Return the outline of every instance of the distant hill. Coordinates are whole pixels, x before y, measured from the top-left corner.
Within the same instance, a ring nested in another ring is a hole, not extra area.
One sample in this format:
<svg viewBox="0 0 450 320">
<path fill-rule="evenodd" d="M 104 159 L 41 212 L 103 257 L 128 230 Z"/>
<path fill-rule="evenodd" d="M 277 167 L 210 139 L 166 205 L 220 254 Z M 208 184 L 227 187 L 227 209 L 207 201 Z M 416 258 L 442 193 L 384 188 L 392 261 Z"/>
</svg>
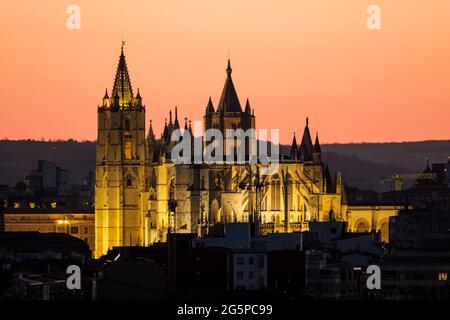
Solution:
<svg viewBox="0 0 450 320">
<path fill-rule="evenodd" d="M 333 152 L 344 155 L 356 156 L 361 159 L 379 163 L 390 164 L 403 167 L 412 172 L 422 169 L 426 166 L 426 157 L 429 157 L 431 163 L 446 162 L 450 154 L 450 140 L 439 140 L 437 141 L 403 142 L 401 143 L 372 143 L 350 144 L 328 144 L 323 146 L 322 150 L 326 152 Z"/>
<path fill-rule="evenodd" d="M 69 170 L 70 180 L 72 184 L 80 184 L 89 171 L 95 171 L 95 142 L 58 141 L 53 142 L 26 140 L 16 141 L 0 140 L 0 184 L 7 184 L 12 186 L 19 181 L 23 181 L 25 176 L 32 170 L 37 168 L 37 163 L 39 159 L 54 161 L 62 168 Z"/>
<path fill-rule="evenodd" d="M 429 157 L 431 162 L 445 162 L 450 154 L 450 140 L 445 141 L 433 141 L 394 143 L 328 144 L 322 145 L 323 155 L 323 160 L 328 163 L 333 175 L 337 171 L 343 172 L 344 179 L 349 185 L 359 187 L 364 189 L 387 190 L 389 185 L 380 186 L 379 177 L 398 173 L 421 172 L 425 167 L 426 163 L 425 158 Z M 32 170 L 36 168 L 38 160 L 43 159 L 57 162 L 59 166 L 68 170 L 70 175 L 71 183 L 79 184 L 89 171 L 95 171 L 95 142 L 59 141 L 54 142 L 26 140 L 16 141 L 0 140 L 0 184 L 7 184 L 12 186 L 19 181 L 23 181 L 25 176 Z M 289 146 L 283 146 L 281 151 L 285 152 L 289 150 Z"/>
</svg>

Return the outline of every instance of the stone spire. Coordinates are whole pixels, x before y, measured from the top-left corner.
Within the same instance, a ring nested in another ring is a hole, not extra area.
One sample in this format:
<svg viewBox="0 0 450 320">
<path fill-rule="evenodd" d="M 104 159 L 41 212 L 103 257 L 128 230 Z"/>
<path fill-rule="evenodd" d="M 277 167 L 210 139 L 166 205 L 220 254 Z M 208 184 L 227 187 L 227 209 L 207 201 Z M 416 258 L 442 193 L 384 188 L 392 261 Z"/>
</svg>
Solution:
<svg viewBox="0 0 450 320">
<path fill-rule="evenodd" d="M 249 101 L 249 100 L 247 97 L 245 108 L 245 114 L 246 112 L 249 116 L 251 113 L 251 109 Z"/>
<path fill-rule="evenodd" d="M 175 120 L 174 125 L 175 129 L 179 129 L 180 127 L 179 123 L 178 118 L 177 106 L 175 106 Z"/>
<path fill-rule="evenodd" d="M 316 132 L 316 137 L 313 149 L 313 161 L 317 163 L 321 162 L 321 148 L 318 136 L 318 132 Z"/>
<path fill-rule="evenodd" d="M 213 113 L 215 112 L 214 107 L 210 96 L 208 102 L 208 103 L 206 107 L 206 112 L 204 113 L 208 114 Z"/>
<path fill-rule="evenodd" d="M 296 139 L 296 134 L 294 131 L 293 139 L 290 150 L 290 156 L 291 160 L 297 160 L 298 158 L 298 147 Z"/>
<path fill-rule="evenodd" d="M 125 56 L 123 50 L 123 45 L 121 51 L 121 52 L 115 78 L 112 93 L 112 97 L 119 97 L 119 107 L 128 107 L 133 100 L 133 94 L 131 82 L 128 71 Z"/>
<path fill-rule="evenodd" d="M 237 112 L 242 113 L 242 109 L 231 77 L 232 70 L 231 66 L 230 59 L 228 59 L 228 63 L 226 71 L 227 72 L 227 76 L 223 90 L 218 105 L 217 112 Z"/>
<path fill-rule="evenodd" d="M 302 156 L 302 160 L 307 161 L 312 161 L 313 159 L 313 146 L 311 137 L 309 129 L 309 120 L 307 116 L 306 121 L 306 123 L 302 139 L 301 146 Z"/>
</svg>

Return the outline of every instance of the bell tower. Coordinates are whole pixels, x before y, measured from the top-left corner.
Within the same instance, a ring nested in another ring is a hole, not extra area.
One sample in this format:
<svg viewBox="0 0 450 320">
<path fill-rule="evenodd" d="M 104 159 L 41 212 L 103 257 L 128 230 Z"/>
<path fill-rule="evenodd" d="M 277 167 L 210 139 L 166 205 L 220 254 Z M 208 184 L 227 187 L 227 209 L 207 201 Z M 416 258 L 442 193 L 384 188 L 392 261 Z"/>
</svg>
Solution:
<svg viewBox="0 0 450 320">
<path fill-rule="evenodd" d="M 225 139 L 227 130 L 237 130 L 241 129 L 245 132 L 249 129 L 255 129 L 255 117 L 248 99 L 246 100 L 245 109 L 243 112 L 232 78 L 232 70 L 229 58 L 228 61 L 226 71 L 227 75 L 220 99 L 216 111 L 210 97 L 206 107 L 204 118 L 204 130 L 217 129 L 221 131 L 224 138 L 223 145 L 224 150 L 223 154 L 227 155 L 227 148 Z M 248 145 L 245 146 L 246 154 L 246 158 L 248 157 L 249 147 Z"/>
<path fill-rule="evenodd" d="M 110 98 L 106 90 L 102 105 L 98 107 L 98 132 L 96 148 L 96 182 L 95 187 L 96 243 L 95 256 L 99 257 L 115 246 L 127 246 L 144 245 L 144 221 L 147 210 L 146 183 L 146 166 L 147 156 L 145 132 L 145 111 L 139 91 L 134 95 L 122 46 L 121 52 L 112 91 Z"/>
</svg>

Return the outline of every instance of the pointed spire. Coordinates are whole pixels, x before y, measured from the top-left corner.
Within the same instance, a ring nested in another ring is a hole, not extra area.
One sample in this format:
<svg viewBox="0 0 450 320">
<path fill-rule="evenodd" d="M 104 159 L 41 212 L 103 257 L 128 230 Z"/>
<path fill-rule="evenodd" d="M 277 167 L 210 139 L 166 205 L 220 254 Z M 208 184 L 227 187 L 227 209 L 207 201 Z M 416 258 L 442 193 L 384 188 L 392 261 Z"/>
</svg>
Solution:
<svg viewBox="0 0 450 320">
<path fill-rule="evenodd" d="M 226 70 L 227 72 L 227 76 L 225 84 L 218 105 L 217 112 L 237 112 L 242 113 L 242 109 L 231 77 L 232 70 L 230 61 L 228 58 L 228 65 Z"/>
<path fill-rule="evenodd" d="M 138 88 L 136 97 L 137 99 L 141 99 L 139 88 Z"/>
<path fill-rule="evenodd" d="M 110 106 L 110 102 L 107 88 L 105 91 L 105 94 L 103 98 L 103 107 L 108 107 Z"/>
<path fill-rule="evenodd" d="M 193 136 L 192 125 L 192 121 L 191 120 L 187 121 L 189 122 L 189 130 L 191 137 Z"/>
<path fill-rule="evenodd" d="M 172 110 L 170 110 L 169 113 L 169 126 L 173 125 L 172 124 Z"/>
<path fill-rule="evenodd" d="M 321 149 L 318 136 L 318 132 L 316 132 L 316 137 L 313 150 L 315 154 L 316 153 L 321 153 Z"/>
<path fill-rule="evenodd" d="M 290 150 L 290 156 L 292 160 L 297 160 L 298 151 L 298 147 L 296 139 L 296 134 L 294 131 L 293 139 Z"/>
<path fill-rule="evenodd" d="M 155 139 L 155 137 L 152 124 L 152 120 L 150 118 L 149 130 L 147 138 L 150 141 L 154 141 Z"/>
<path fill-rule="evenodd" d="M 215 112 L 214 107 L 210 96 L 208 102 L 208 103 L 206 107 L 206 114 L 214 113 Z"/>
<path fill-rule="evenodd" d="M 186 116 L 185 119 L 184 130 L 188 130 L 188 119 Z"/>
<path fill-rule="evenodd" d="M 175 121 L 174 123 L 175 129 L 179 129 L 180 127 L 179 123 L 178 118 L 177 106 L 175 106 Z"/>
<path fill-rule="evenodd" d="M 119 96 L 119 106 L 123 107 L 127 107 L 132 102 L 133 96 L 131 81 L 130 79 L 125 57 L 123 50 L 123 46 L 122 44 L 121 52 L 114 82 L 112 93 L 114 97 Z"/>
<path fill-rule="evenodd" d="M 307 116 L 306 120 L 306 124 L 303 135 L 301 144 L 302 158 L 305 161 L 312 161 L 313 159 L 313 146 L 311 137 L 309 129 L 309 120 Z"/>
<path fill-rule="evenodd" d="M 249 115 L 251 114 L 251 110 L 249 100 L 247 97 L 245 108 L 245 113 L 249 114 Z"/>
<path fill-rule="evenodd" d="M 226 70 L 227 74 L 227 78 L 230 79 L 231 79 L 231 75 L 232 71 L 230 59 L 228 59 L 227 69 Z"/>
<path fill-rule="evenodd" d="M 163 128 L 162 138 L 165 139 L 167 135 L 168 129 L 167 118 L 165 118 L 164 129 Z"/>
</svg>

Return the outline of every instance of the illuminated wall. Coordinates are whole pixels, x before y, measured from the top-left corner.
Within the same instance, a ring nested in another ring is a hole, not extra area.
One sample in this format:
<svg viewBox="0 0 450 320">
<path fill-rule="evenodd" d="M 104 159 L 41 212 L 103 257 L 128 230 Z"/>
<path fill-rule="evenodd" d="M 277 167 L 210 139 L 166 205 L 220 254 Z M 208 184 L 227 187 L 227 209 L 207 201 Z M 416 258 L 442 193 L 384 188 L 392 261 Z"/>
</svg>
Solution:
<svg viewBox="0 0 450 320">
<path fill-rule="evenodd" d="M 45 210 L 39 209 L 35 213 L 28 209 L 24 210 L 19 208 L 17 209 L 7 209 L 4 213 L 5 231 L 35 231 L 45 233 L 53 232 L 62 233 L 66 233 L 85 241 L 93 252 L 95 248 L 95 218 L 94 213 L 73 213 L 55 210 L 50 210 L 46 214 Z"/>
</svg>

